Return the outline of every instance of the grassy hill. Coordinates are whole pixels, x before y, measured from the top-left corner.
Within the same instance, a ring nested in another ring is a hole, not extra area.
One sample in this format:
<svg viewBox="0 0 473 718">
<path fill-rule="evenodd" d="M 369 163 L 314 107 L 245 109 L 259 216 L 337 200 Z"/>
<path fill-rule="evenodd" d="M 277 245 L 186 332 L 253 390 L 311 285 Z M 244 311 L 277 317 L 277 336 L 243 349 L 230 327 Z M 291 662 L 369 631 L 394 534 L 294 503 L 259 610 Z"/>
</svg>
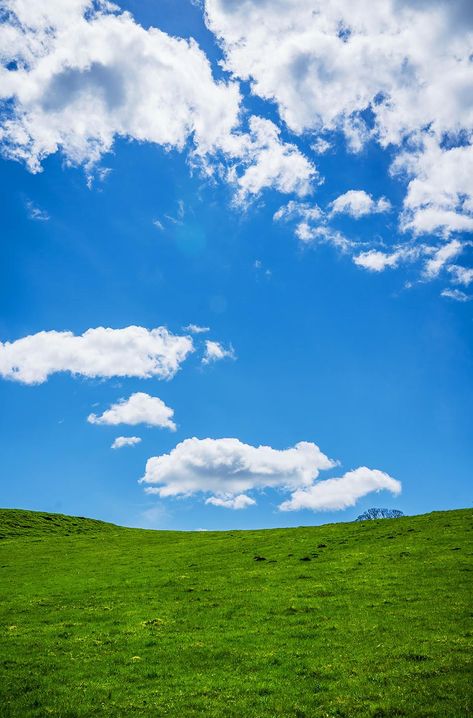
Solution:
<svg viewBox="0 0 473 718">
<path fill-rule="evenodd" d="M 3 510 L 0 517 L 0 718 L 176 717 L 234 718 L 425 717 L 462 718 L 473 714 L 471 670 L 473 511 L 452 511 L 399 519 L 276 530 L 186 533 L 126 529 L 95 521 L 50 514 Z"/>
</svg>

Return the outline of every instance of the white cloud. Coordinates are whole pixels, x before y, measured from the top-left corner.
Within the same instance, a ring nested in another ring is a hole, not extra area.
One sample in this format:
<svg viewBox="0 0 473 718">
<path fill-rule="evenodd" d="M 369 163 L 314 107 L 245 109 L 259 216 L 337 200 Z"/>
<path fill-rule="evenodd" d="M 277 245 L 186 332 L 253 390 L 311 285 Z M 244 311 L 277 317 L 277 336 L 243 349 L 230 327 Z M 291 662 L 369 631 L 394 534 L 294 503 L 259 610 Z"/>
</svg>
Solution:
<svg viewBox="0 0 473 718">
<path fill-rule="evenodd" d="M 435 278 L 450 260 L 458 256 L 463 250 L 463 244 L 458 240 L 451 240 L 451 241 L 435 250 L 432 257 L 426 261 L 424 268 L 424 273 L 427 278 Z"/>
<path fill-rule="evenodd" d="M 194 41 L 174 38 L 155 28 L 145 29 L 135 22 L 129 13 L 108 11 L 104 7 L 94 12 L 91 2 L 50 2 L 43 17 L 38 13 L 34 24 L 23 0 L 10 0 L 9 5 L 19 22 L 13 17 L 3 25 L 2 37 L 10 40 L 4 51 L 4 60 L 24 58 L 20 68 L 14 72 L 3 69 L 0 77 L 3 97 L 15 99 L 14 115 L 4 123 L 2 137 L 5 151 L 11 156 L 26 161 L 32 171 L 39 171 L 42 158 L 60 149 L 69 161 L 74 163 L 95 162 L 112 147 L 115 135 L 182 149 L 190 136 L 194 137 L 197 152 L 213 151 L 238 123 L 240 95 L 237 83 L 215 82 L 207 58 Z M 69 5 L 68 22 L 64 23 L 64 9 Z"/>
<path fill-rule="evenodd" d="M 280 131 L 276 125 L 269 120 L 260 117 L 252 116 L 249 122 L 249 134 L 239 135 L 239 145 L 237 154 L 241 159 L 240 163 L 229 172 L 228 178 L 236 184 L 237 188 L 235 200 L 238 205 L 244 203 L 252 196 L 258 195 L 264 188 L 270 187 L 284 193 L 293 193 L 299 196 L 304 196 L 310 193 L 312 184 L 317 178 L 317 171 L 315 167 L 299 150 L 294 144 L 283 142 L 280 138 Z"/>
<path fill-rule="evenodd" d="M 36 221 L 48 221 L 50 218 L 49 214 L 44 210 L 35 205 L 32 201 L 28 200 L 26 204 L 27 209 L 29 218 Z"/>
<path fill-rule="evenodd" d="M 210 327 L 202 326 L 194 324 L 190 324 L 182 328 L 185 330 L 183 331 L 187 331 L 194 334 L 206 333 L 210 331 Z"/>
<path fill-rule="evenodd" d="M 248 131 L 242 131 L 241 95 L 238 82 L 214 79 L 208 58 L 195 41 L 173 37 L 154 27 L 146 29 L 133 20 L 132 15 L 109 3 L 73 0 L 49 2 L 47 8 L 32 15 L 23 0 L 6 0 L 10 12 L 0 29 L 4 65 L 0 69 L 0 98 L 13 103 L 0 128 L 0 144 L 6 156 L 25 162 L 31 171 L 38 172 L 45 157 L 60 150 L 69 164 L 85 164 L 90 187 L 96 173 L 94 169 L 103 154 L 111 150 L 116 137 L 123 137 L 179 150 L 189 151 L 191 162 L 208 174 L 218 173 L 235 186 L 237 202 L 242 203 L 269 186 L 283 192 L 308 193 L 316 171 L 311 163 L 296 147 L 281 140 L 278 127 L 269 120 L 255 116 L 248 117 Z M 8 69 L 9 60 L 16 60 L 18 69 Z"/>
<path fill-rule="evenodd" d="M 452 276 L 452 281 L 457 284 L 462 284 L 467 287 L 473 280 L 473 269 L 457 265 L 451 265 L 448 267 L 448 271 Z"/>
<path fill-rule="evenodd" d="M 319 243 L 330 244 L 343 252 L 349 251 L 358 244 L 354 241 L 349 239 L 339 231 L 334 229 L 329 226 L 323 224 L 315 227 L 305 222 L 301 222 L 296 226 L 295 233 L 296 237 L 302 242 L 307 244 L 319 242 Z"/>
<path fill-rule="evenodd" d="M 201 363 L 208 364 L 226 358 L 234 359 L 236 358 L 232 345 L 227 349 L 220 343 L 215 341 L 207 340 L 205 342 L 205 352 Z"/>
<path fill-rule="evenodd" d="M 462 291 L 457 289 L 452 289 L 446 288 L 441 292 L 441 296 L 455 300 L 455 301 L 464 302 L 471 300 L 472 296 L 468 295 Z"/>
<path fill-rule="evenodd" d="M 382 197 L 375 201 L 369 194 L 362 190 L 350 190 L 335 199 L 331 204 L 331 215 L 342 213 L 347 214 L 357 219 L 363 216 L 371 214 L 388 212 L 391 208 L 391 204 L 386 198 Z"/>
<path fill-rule="evenodd" d="M 381 272 L 388 268 L 392 268 L 396 267 L 402 262 L 416 259 L 419 255 L 419 249 L 415 247 L 398 247 L 389 253 L 372 249 L 363 252 L 353 257 L 353 262 L 357 265 L 374 272 Z"/>
<path fill-rule="evenodd" d="M 139 437 L 133 436 L 128 437 L 122 436 L 118 436 L 113 442 L 111 446 L 112 449 L 117 449 L 122 448 L 128 446 L 133 446 L 141 442 L 143 440 Z"/>
<path fill-rule="evenodd" d="M 256 501 L 250 497 L 244 494 L 240 494 L 235 496 L 225 494 L 221 496 L 212 496 L 206 499 L 205 503 L 217 506 L 236 510 L 240 510 L 256 504 Z"/>
<path fill-rule="evenodd" d="M 207 492 L 219 495 L 229 494 L 233 496 L 251 489 L 270 487 L 294 487 L 310 485 L 321 469 L 331 468 L 334 464 L 314 443 L 300 442 L 295 447 L 281 451 L 265 446 L 254 447 L 233 438 L 213 439 L 198 439 L 194 437 L 181 442 L 168 454 L 150 458 L 146 465 L 145 475 L 141 481 L 151 486 L 146 491 L 164 496 L 190 495 L 199 492 Z"/>
<path fill-rule="evenodd" d="M 317 154 L 323 154 L 327 153 L 330 148 L 332 147 L 331 143 L 323 138 L 319 137 L 312 143 L 310 147 Z"/>
<path fill-rule="evenodd" d="M 147 485 L 145 492 L 152 494 L 157 494 L 162 498 L 174 496 L 191 496 L 197 494 L 210 494 L 205 503 L 232 509 L 243 509 L 257 502 L 246 492 L 268 489 L 277 489 L 291 494 L 290 498 L 279 506 L 280 510 L 295 510 L 303 507 L 318 510 L 341 509 L 354 504 L 358 498 L 371 492 L 386 489 L 395 494 L 400 492 L 401 484 L 383 472 L 362 467 L 347 473 L 341 478 L 318 481 L 320 471 L 333 468 L 337 464 L 321 452 L 318 446 L 310 442 L 300 442 L 290 449 L 277 450 L 267 446 L 254 447 L 233 438 L 215 439 L 198 439 L 194 437 L 178 444 L 170 453 L 148 459 L 144 476 L 139 482 Z"/>
<path fill-rule="evenodd" d="M 301 220 L 306 223 L 313 222 L 317 222 L 324 218 L 324 214 L 320 208 L 316 205 L 291 200 L 287 204 L 282 206 L 274 213 L 273 218 L 274 221 L 280 221 Z"/>
<path fill-rule="evenodd" d="M 273 216 L 273 221 L 295 222 L 295 236 L 304 244 L 319 243 L 330 244 L 344 252 L 348 251 L 357 245 L 357 242 L 349 239 L 340 232 L 327 224 L 327 215 L 316 205 L 312 205 L 306 202 L 299 202 L 292 200 L 278 209 Z"/>
<path fill-rule="evenodd" d="M 175 412 L 163 402 L 160 398 L 151 396 L 143 392 L 136 392 L 127 399 L 122 399 L 99 416 L 93 413 L 88 416 L 88 422 L 93 424 L 110 425 L 126 424 L 131 425 L 143 424 L 176 430 L 176 426 L 172 418 Z"/>
<path fill-rule="evenodd" d="M 298 489 L 294 492 L 289 500 L 282 503 L 279 508 L 283 511 L 291 511 L 305 509 L 317 511 L 324 510 L 340 510 L 355 505 L 358 499 L 370 493 L 386 490 L 397 496 L 401 490 L 401 483 L 383 472 L 365 467 L 360 467 L 352 471 L 345 473 L 342 477 L 324 480 L 308 488 Z"/>
<path fill-rule="evenodd" d="M 471 43 L 472 29 L 470 3 L 460 0 L 421 2 L 414 0 L 391 0 L 375 3 L 364 0 L 277 0 L 273 2 L 220 0 L 205 0 L 207 24 L 217 37 L 224 52 L 225 66 L 234 76 L 250 82 L 253 93 L 276 104 L 281 118 L 293 133 L 338 131 L 344 134 L 349 150 L 360 151 L 367 142 L 374 141 L 397 152 L 404 148 L 401 162 L 410 179 L 405 208 L 404 226 L 415 232 L 473 230 L 473 181 L 471 131 L 473 123 Z M 365 117 L 367 110 L 372 117 L 372 126 L 368 127 Z"/>
<path fill-rule="evenodd" d="M 116 329 L 100 327 L 89 329 L 81 335 L 75 336 L 72 332 L 44 331 L 10 342 L 0 342 L 0 376 L 28 384 L 43 383 L 52 373 L 67 372 L 88 377 L 104 377 L 123 376 L 147 378 L 154 376 L 164 379 L 172 378 L 188 355 L 194 350 L 192 340 L 186 336 L 174 335 L 164 327 L 149 329 L 138 326 L 131 326 L 121 329 Z"/>
</svg>

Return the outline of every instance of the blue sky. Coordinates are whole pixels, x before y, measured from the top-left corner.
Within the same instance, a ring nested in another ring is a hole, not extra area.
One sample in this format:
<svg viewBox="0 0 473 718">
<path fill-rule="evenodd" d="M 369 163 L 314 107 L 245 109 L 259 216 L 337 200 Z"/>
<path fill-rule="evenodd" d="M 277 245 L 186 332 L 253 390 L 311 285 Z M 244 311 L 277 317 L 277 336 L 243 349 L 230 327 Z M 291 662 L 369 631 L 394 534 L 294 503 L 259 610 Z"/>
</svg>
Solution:
<svg viewBox="0 0 473 718">
<path fill-rule="evenodd" d="M 369 506 L 389 506 L 411 514 L 471 505 L 472 320 L 470 294 L 473 215 L 470 114 L 451 101 L 451 116 L 444 111 L 443 85 L 471 81 L 471 60 L 458 67 L 449 59 L 469 36 L 456 19 L 469 10 L 465 4 L 386 3 L 382 12 L 395 13 L 404 45 L 385 57 L 376 20 L 366 16 L 363 3 L 328 3 L 322 39 L 334 41 L 333 27 L 350 28 L 345 45 L 360 34 L 373 52 L 381 52 L 378 84 L 366 79 L 359 55 L 342 66 L 344 48 L 318 56 L 319 27 L 314 20 L 313 37 L 307 38 L 307 2 L 292 4 L 292 28 L 267 4 L 246 0 L 246 21 L 229 0 L 213 0 L 203 7 L 189 2 L 129 2 L 114 11 L 79 0 L 69 0 L 68 27 L 52 0 L 45 16 L 24 19 L 20 0 L 10 0 L 1 30 L 3 97 L 0 173 L 2 190 L 0 364 L 1 505 L 91 516 L 127 525 L 175 529 L 272 527 L 351 520 Z M 143 371 L 139 351 L 114 344 L 117 331 L 140 326 L 147 343 L 152 329 L 165 326 L 174 340 L 194 349 L 171 370 Z M 89 340 L 62 354 L 64 337 L 49 332 L 70 332 L 77 337 L 96 327 L 110 328 L 107 341 Z M 412 102 L 420 75 L 428 90 L 428 117 L 420 117 Z M 433 47 L 440 31 L 445 48 L 444 72 L 426 76 L 426 67 L 439 68 Z M 138 393 L 161 401 L 138 405 L 131 421 L 129 398 Z M 266 46 L 265 26 L 279 36 L 280 58 Z M 117 43 L 137 31 L 130 54 L 114 54 Z M 87 421 L 111 409 L 126 422 Z M 415 30 L 427 24 L 433 35 L 417 48 Z M 117 436 L 141 438 L 135 445 L 110 448 Z M 293 31 L 292 46 L 316 48 L 284 58 Z M 408 74 L 392 58 L 402 51 L 412 66 Z M 325 83 L 313 97 L 298 83 Z M 175 432 L 162 424 L 165 407 L 170 409 Z M 351 99 L 352 65 L 361 86 Z M 68 33 L 76 22 L 77 48 Z M 193 37 L 198 46 L 173 41 Z M 209 330 L 193 334 L 190 323 Z M 45 42 L 44 27 L 54 27 Z"/>
</svg>

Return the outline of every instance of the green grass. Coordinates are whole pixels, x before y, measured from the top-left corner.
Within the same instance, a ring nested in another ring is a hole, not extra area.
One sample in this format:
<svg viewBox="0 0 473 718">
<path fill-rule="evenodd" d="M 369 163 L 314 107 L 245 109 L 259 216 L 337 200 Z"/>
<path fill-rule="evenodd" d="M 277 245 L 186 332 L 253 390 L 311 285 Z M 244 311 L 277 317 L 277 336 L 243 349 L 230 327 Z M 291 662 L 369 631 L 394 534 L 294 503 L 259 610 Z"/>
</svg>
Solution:
<svg viewBox="0 0 473 718">
<path fill-rule="evenodd" d="M 92 718 L 96 716 L 126 717 L 287 718 L 441 716 L 456 718 L 472 715 L 472 674 L 471 670 L 473 511 L 463 510 L 390 520 L 290 529 L 210 533 L 157 532 L 127 529 L 85 519 L 7 510 L 0 514 L 0 718 Z"/>
</svg>

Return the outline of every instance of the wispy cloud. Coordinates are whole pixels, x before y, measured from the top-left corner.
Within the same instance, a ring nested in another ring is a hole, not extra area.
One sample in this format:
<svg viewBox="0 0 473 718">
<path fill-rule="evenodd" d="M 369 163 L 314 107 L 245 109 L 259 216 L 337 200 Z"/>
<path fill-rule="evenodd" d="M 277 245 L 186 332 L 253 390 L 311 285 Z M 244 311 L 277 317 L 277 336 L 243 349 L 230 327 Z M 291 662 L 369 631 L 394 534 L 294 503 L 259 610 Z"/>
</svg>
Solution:
<svg viewBox="0 0 473 718">
<path fill-rule="evenodd" d="M 465 302 L 470 301 L 472 297 L 464 292 L 458 289 L 451 289 L 447 288 L 441 291 L 441 296 L 457 301 L 461 302 Z"/>
<path fill-rule="evenodd" d="M 47 212 L 36 205 L 30 200 L 26 201 L 26 206 L 29 218 L 35 221 L 44 222 L 50 220 L 50 216 Z"/>
<path fill-rule="evenodd" d="M 210 327 L 197 325 L 198 324 L 190 324 L 182 328 L 185 331 L 187 331 L 193 334 L 197 334 L 206 333 L 210 331 Z"/>
</svg>

